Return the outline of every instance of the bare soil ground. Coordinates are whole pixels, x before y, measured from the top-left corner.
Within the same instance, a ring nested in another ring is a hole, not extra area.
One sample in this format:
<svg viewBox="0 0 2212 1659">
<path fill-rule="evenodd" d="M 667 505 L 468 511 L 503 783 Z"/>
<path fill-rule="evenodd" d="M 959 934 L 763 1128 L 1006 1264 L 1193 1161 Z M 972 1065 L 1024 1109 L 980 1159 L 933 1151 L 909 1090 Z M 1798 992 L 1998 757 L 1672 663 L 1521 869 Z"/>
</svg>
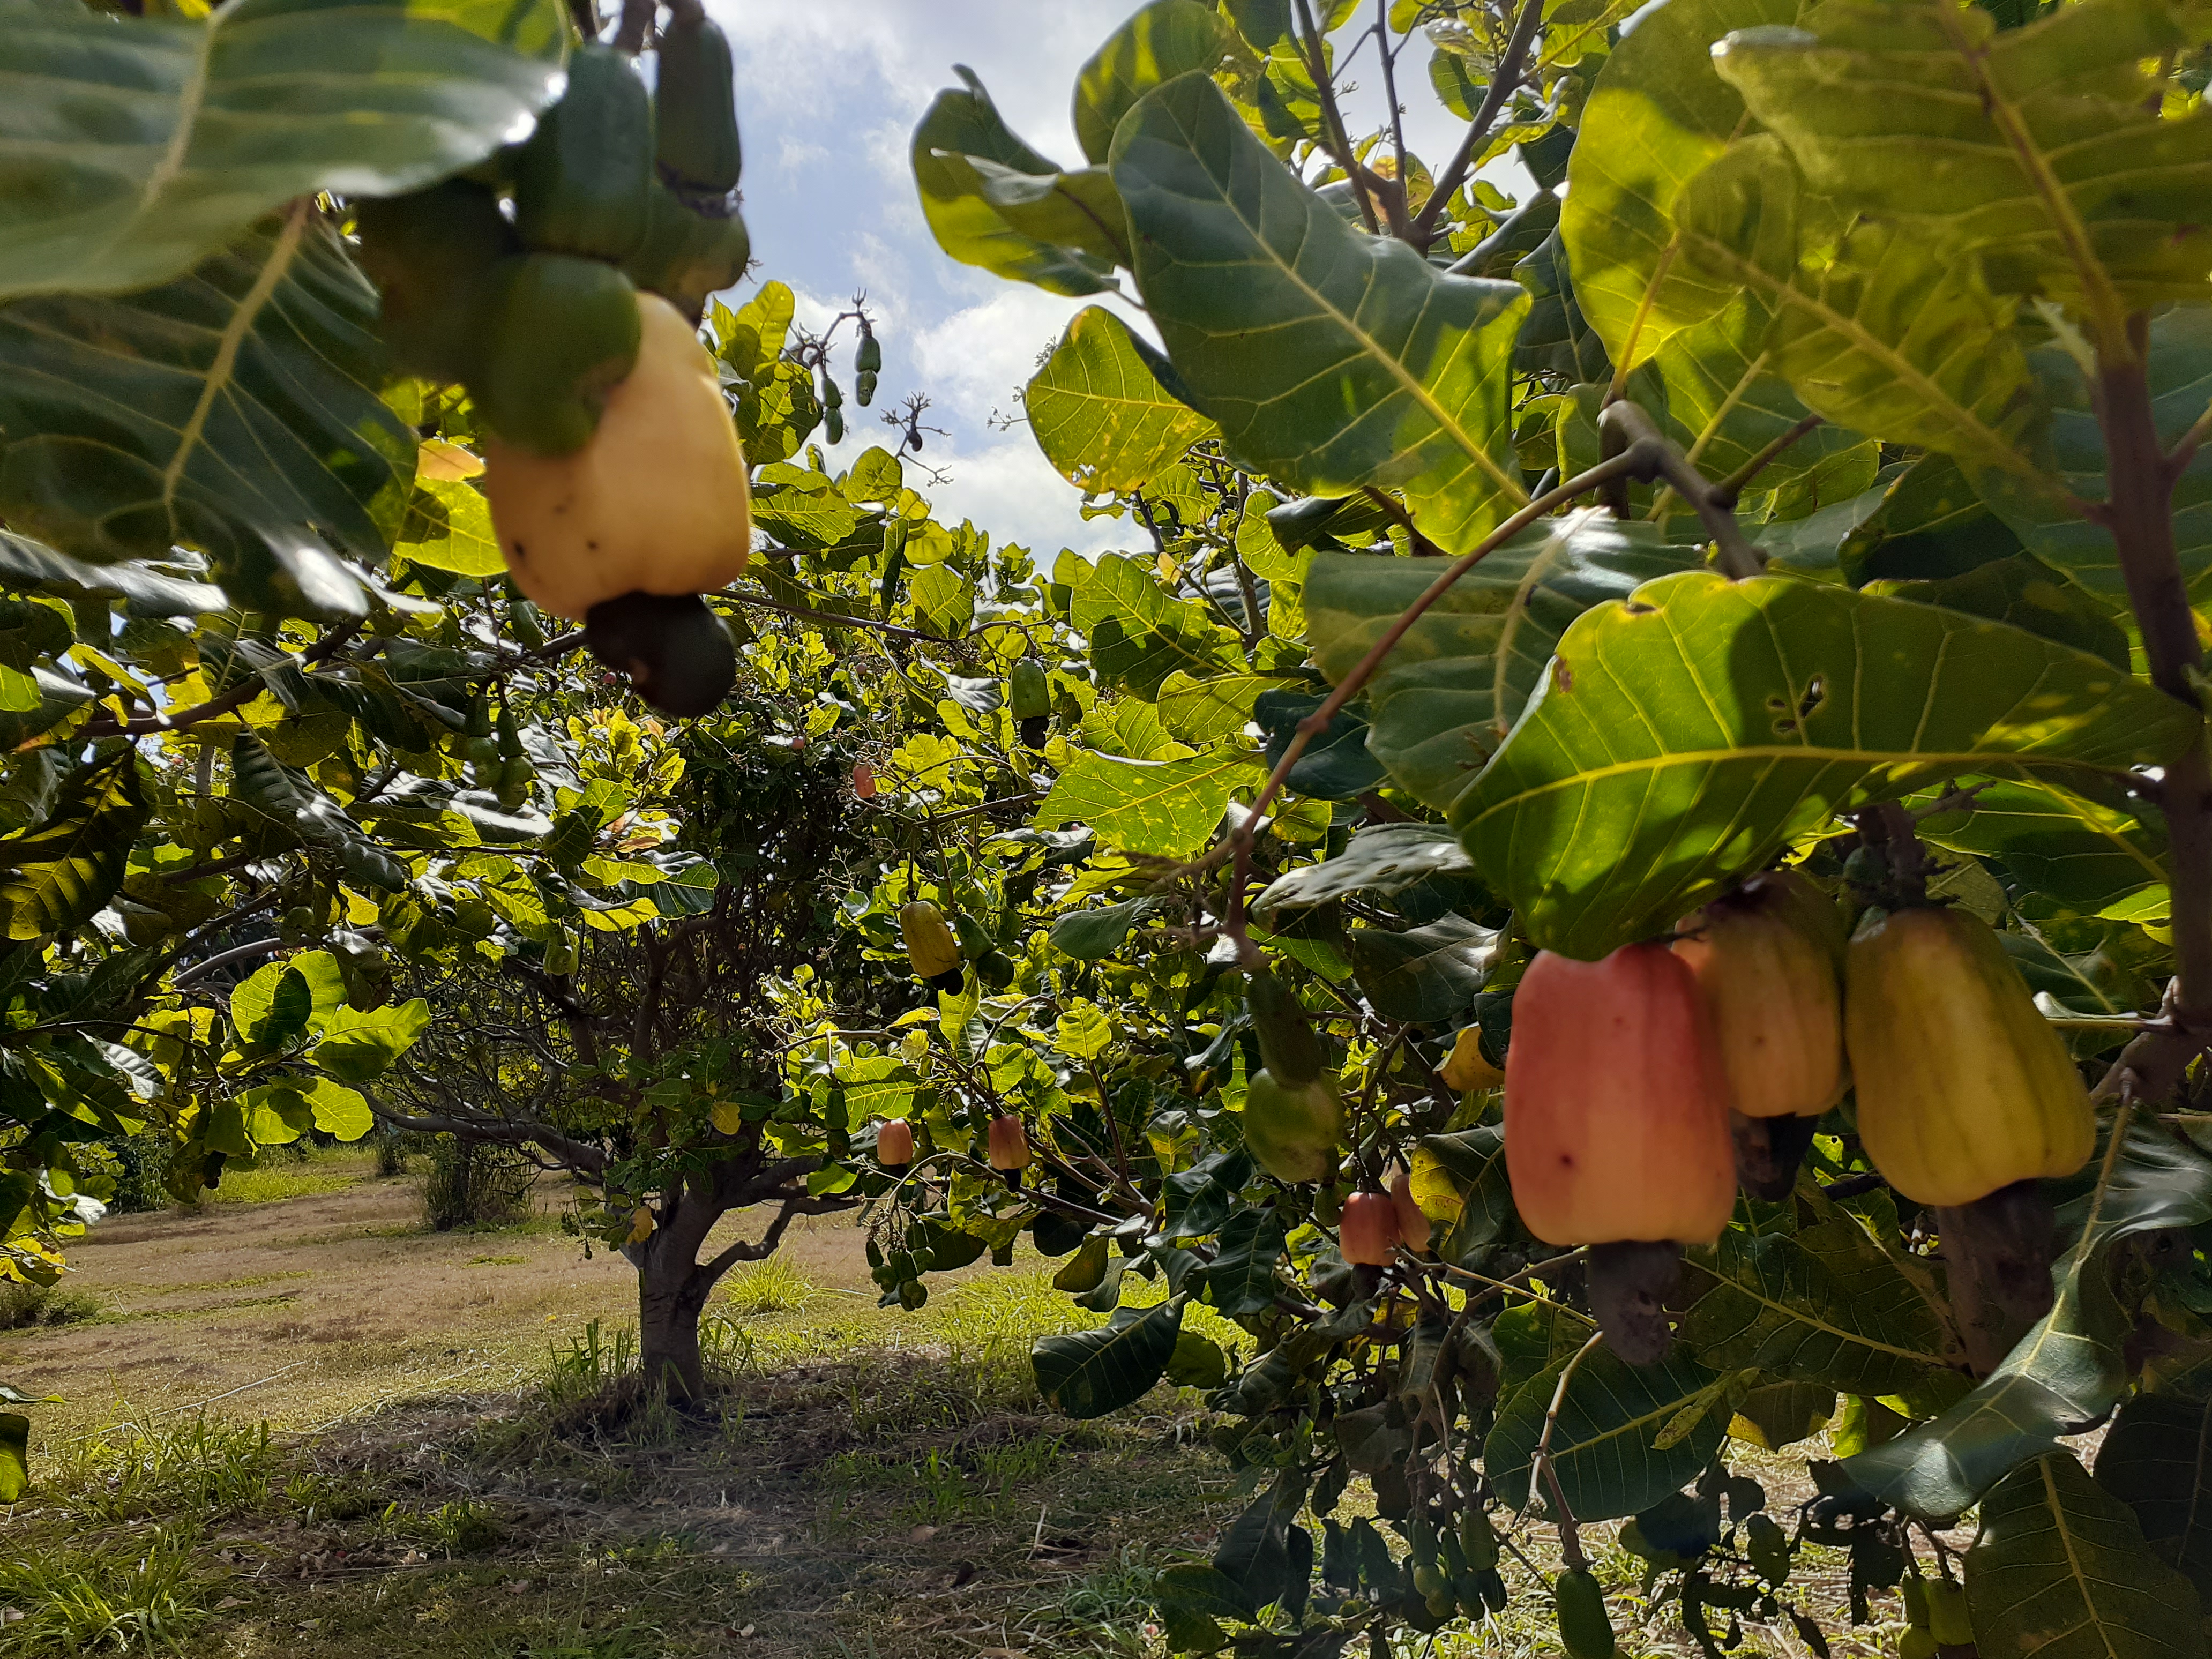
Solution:
<svg viewBox="0 0 2212 1659">
<path fill-rule="evenodd" d="M 841 1217 L 799 1224 L 775 1261 L 736 1281 L 716 1310 L 723 1392 L 690 1416 L 641 1404 L 620 1343 L 635 1311 L 627 1264 L 559 1231 L 549 1189 L 535 1221 L 496 1231 L 429 1233 L 412 1179 L 374 1179 L 366 1158 L 342 1152 L 262 1185 L 281 1200 L 113 1219 L 75 1254 L 76 1286 L 99 1298 L 93 1321 L 0 1334 L 0 1376 L 68 1400 L 37 1413 L 39 1490 L 0 1523 L 0 1651 L 26 1655 L 166 1650 L 213 1659 L 682 1659 L 708 1654 L 983 1659 L 1162 1653 L 1146 1589 L 1154 1571 L 1206 1546 L 1245 1500 L 1204 1437 L 1197 1395 L 1162 1388 L 1138 1412 L 1085 1425 L 1043 1412 L 1024 1363 L 1035 1334 L 1082 1323 L 1035 1257 L 951 1276 L 920 1315 L 877 1310 L 858 1229 Z M 1541 1554 L 1509 1566 L 1510 1613 L 1400 1651 L 1442 1658 L 1557 1652 Z M 1668 1611 L 1647 1620 L 1640 1561 L 1617 1549 L 1607 1526 L 1586 1530 L 1629 1655 L 1692 1654 Z M 1806 1561 L 1793 1589 L 1823 1614 L 1841 1656 L 1893 1650 L 1895 1626 L 1845 1632 L 1842 1559 Z M 1738 1654 L 1804 1655 L 1790 1627 L 1746 1625 Z M 1803 1466 L 1779 1457 L 1755 1469 L 1779 1502 Z"/>
</svg>

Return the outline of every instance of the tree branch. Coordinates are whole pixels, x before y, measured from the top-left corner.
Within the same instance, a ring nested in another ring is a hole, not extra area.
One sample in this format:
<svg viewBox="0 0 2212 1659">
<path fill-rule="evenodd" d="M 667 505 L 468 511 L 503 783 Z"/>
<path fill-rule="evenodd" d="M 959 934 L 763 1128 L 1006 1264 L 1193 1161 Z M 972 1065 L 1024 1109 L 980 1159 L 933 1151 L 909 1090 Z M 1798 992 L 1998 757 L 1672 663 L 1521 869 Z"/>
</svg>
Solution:
<svg viewBox="0 0 2212 1659">
<path fill-rule="evenodd" d="M 1333 76 L 1328 67 L 1326 43 L 1316 25 L 1310 0 L 1296 0 L 1298 23 L 1304 33 L 1297 37 L 1322 106 L 1326 143 L 1341 170 L 1345 172 L 1366 231 L 1375 233 L 1380 228 L 1361 168 L 1350 143 L 1335 95 Z"/>
<path fill-rule="evenodd" d="M 385 1105 L 367 1085 L 356 1085 L 377 1117 L 396 1127 L 416 1133 L 452 1133 L 458 1139 L 520 1146 L 533 1144 L 543 1148 L 569 1170 L 597 1177 L 604 1175 L 608 1159 L 604 1151 L 573 1139 L 551 1126 L 530 1121 L 511 1121 L 483 1115 L 409 1114 Z"/>
<path fill-rule="evenodd" d="M 1746 538 L 1733 514 L 1733 497 L 1723 501 L 1718 490 L 1659 429 L 1638 404 L 1619 398 L 1601 410 L 1597 422 L 1607 453 L 1639 446 L 1656 454 L 1656 472 L 1695 510 L 1716 544 L 1717 566 L 1734 580 L 1756 575 L 1764 569 L 1764 557 Z"/>
<path fill-rule="evenodd" d="M 252 672 L 239 684 L 204 703 L 179 710 L 118 721 L 112 716 L 94 717 L 74 734 L 74 741 L 88 742 L 119 735 L 137 735 L 177 731 L 232 713 L 267 689 L 266 681 L 259 672 Z M 359 623 L 347 623 L 322 636 L 301 653 L 295 662 L 302 665 L 320 662 L 334 653 L 359 630 Z"/>
<path fill-rule="evenodd" d="M 1542 19 L 1543 0 L 1524 0 L 1494 76 L 1465 136 L 1443 173 L 1437 178 L 1431 197 L 1413 223 L 1413 246 L 1425 253 L 1436 239 L 1436 228 L 1443 210 L 1466 181 L 1476 150 L 1487 137 L 1504 105 L 1522 82 L 1524 62 Z"/>
</svg>

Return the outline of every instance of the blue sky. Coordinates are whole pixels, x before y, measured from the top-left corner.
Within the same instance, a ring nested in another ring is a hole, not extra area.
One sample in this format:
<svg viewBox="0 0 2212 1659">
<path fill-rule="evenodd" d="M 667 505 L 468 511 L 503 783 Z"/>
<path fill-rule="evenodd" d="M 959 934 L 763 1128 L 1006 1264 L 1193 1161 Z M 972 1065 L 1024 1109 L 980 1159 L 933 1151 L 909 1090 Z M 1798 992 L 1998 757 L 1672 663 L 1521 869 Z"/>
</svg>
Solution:
<svg viewBox="0 0 2212 1659">
<path fill-rule="evenodd" d="M 1131 528 L 1118 520 L 1082 520 L 1078 493 L 1044 463 L 1025 427 L 993 430 L 991 416 L 1019 415 L 1013 394 L 1081 304 L 954 263 L 938 250 L 920 211 L 906 157 L 912 128 L 958 61 L 975 69 L 1015 130 L 1047 155 L 1071 164 L 1081 159 L 1068 118 L 1069 97 L 1079 67 L 1135 7 L 1129 0 L 708 0 L 733 43 L 745 154 L 745 212 L 763 276 L 788 283 L 799 295 L 801 321 L 818 326 L 864 287 L 880 325 L 885 362 L 875 410 L 847 406 L 848 434 L 830 457 L 839 465 L 889 435 L 874 414 L 919 390 L 933 400 L 927 421 L 949 430 L 950 439 L 930 438 L 926 459 L 951 470 L 949 484 L 921 487 L 944 518 L 969 518 L 999 540 L 1023 543 L 1048 567 L 1063 545 L 1089 553 L 1133 544 Z M 1414 148 L 1441 159 L 1455 136 L 1424 86 L 1412 97 Z M 1426 51 L 1416 46 L 1416 82 L 1425 82 Z"/>
</svg>

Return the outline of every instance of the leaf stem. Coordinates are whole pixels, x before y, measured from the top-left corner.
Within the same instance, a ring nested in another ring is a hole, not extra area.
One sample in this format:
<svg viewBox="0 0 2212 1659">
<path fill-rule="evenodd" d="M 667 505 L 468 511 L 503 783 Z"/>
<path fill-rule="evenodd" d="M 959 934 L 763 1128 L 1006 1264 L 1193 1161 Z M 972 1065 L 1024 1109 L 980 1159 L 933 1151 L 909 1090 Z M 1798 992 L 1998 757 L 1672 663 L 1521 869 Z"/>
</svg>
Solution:
<svg viewBox="0 0 2212 1659">
<path fill-rule="evenodd" d="M 1562 1557 L 1568 1569 L 1578 1571 L 1587 1570 L 1587 1561 L 1579 1543 L 1577 1525 L 1560 1485 L 1550 1452 L 1550 1443 L 1570 1382 L 1583 1358 L 1604 1340 L 1602 1330 L 1593 1333 L 1563 1367 L 1548 1407 L 1539 1441 L 1531 1461 L 1531 1494 L 1534 1492 L 1539 1466 L 1551 1494 L 1553 1509 L 1553 1521 L 1559 1536 Z"/>
</svg>

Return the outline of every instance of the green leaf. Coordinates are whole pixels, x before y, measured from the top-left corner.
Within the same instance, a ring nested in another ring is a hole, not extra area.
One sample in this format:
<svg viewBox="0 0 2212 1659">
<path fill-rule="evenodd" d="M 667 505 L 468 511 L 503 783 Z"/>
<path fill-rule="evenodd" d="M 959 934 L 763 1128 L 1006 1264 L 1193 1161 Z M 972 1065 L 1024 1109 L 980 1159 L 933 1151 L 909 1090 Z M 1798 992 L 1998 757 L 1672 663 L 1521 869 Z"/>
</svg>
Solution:
<svg viewBox="0 0 2212 1659">
<path fill-rule="evenodd" d="M 1263 921 L 1273 911 L 1315 908 L 1364 891 L 1391 896 L 1439 875 L 1470 872 L 1474 867 L 1457 840 L 1445 827 L 1422 823 L 1392 823 L 1361 829 L 1337 856 L 1291 871 L 1271 884 L 1253 904 L 1254 915 Z"/>
<path fill-rule="evenodd" d="M 1087 169 L 1090 176 L 1067 174 L 1010 131 L 980 81 L 963 65 L 954 65 L 967 89 L 941 91 L 914 131 L 909 156 L 926 219 L 940 247 L 954 259 L 1064 295 L 1079 295 L 1114 289 L 1113 271 L 1126 234 L 1112 198 L 1112 185 L 1101 169 Z"/>
<path fill-rule="evenodd" d="M 297 1086 L 310 1105 L 316 1129 L 347 1143 L 360 1139 L 374 1127 L 376 1119 L 364 1096 L 325 1076 L 300 1079 Z"/>
<path fill-rule="evenodd" d="M 0 115 L 0 297 L 68 291 L 118 293 L 165 282 L 234 240 L 249 223 L 291 200 L 325 190 L 349 197 L 396 195 L 461 170 L 516 137 L 529 118 L 558 95 L 568 27 L 553 0 L 364 0 L 338 10 L 276 0 L 236 0 L 202 21 L 126 16 L 32 0 L 0 0 L 0 32 L 9 42 L 9 86 Z"/>
<path fill-rule="evenodd" d="M 92 564 L 70 557 L 26 536 L 0 531 L 0 583 L 17 592 L 49 593 L 70 599 L 121 599 L 129 616 L 149 617 L 189 617 L 225 608 L 228 602 L 220 588 L 206 583 L 163 574 L 139 562 Z"/>
<path fill-rule="evenodd" d="M 2166 890 L 2164 835 L 2135 811 L 2129 794 L 2118 788 L 2077 793 L 2033 781 L 1985 781 L 1968 812 L 1931 819 L 1921 827 L 1923 838 L 1943 848 L 1996 859 L 2026 888 L 2091 915 L 2132 902 L 2134 910 L 2162 898 Z"/>
<path fill-rule="evenodd" d="M 1225 44 L 1224 23 L 1212 8 L 1195 0 L 1152 0 L 1132 15 L 1084 65 L 1077 79 L 1073 115 L 1077 138 L 1089 162 L 1105 163 L 1115 129 L 1121 118 L 1146 90 L 1183 74 L 1211 70 L 1220 60 Z"/>
<path fill-rule="evenodd" d="M 1515 363 L 1518 373 L 1551 374 L 1573 384 L 1605 383 L 1613 376 L 1602 342 L 1589 325 L 1577 301 L 1561 237 L 1556 226 L 1537 249 L 1512 265 L 1512 276 L 1528 290 L 1532 301 L 1516 338 Z"/>
<path fill-rule="evenodd" d="M 1156 696 L 1171 675 L 1181 671 L 1194 679 L 1245 666 L 1235 637 L 1195 602 L 1175 599 L 1162 589 L 1147 562 L 1122 554 L 1107 554 L 1094 563 L 1065 552 L 1054 566 L 1054 581 L 1070 589 L 1069 620 L 1088 639 L 1092 660 L 1101 675 L 1147 700 Z"/>
<path fill-rule="evenodd" d="M 1165 762 L 1139 762 L 1086 751 L 1074 752 L 1031 822 L 1038 828 L 1050 828 L 1073 822 L 1089 823 L 1103 842 L 1129 853 L 1165 858 L 1184 858 L 1201 849 L 1218 830 L 1232 796 L 1239 788 L 1256 788 L 1263 774 L 1249 751 L 1223 749 Z"/>
<path fill-rule="evenodd" d="M 2126 592 L 2112 532 L 2069 509 L 2065 498 L 2023 481 L 1998 477 L 1978 479 L 1991 505 L 2033 552 L 2112 609 L 2125 605 Z M 2153 418 L 2162 444 L 2170 448 L 2212 403 L 2212 307 L 2186 307 L 2163 311 L 2149 321 L 2147 360 Z M 2072 497 L 2101 501 L 2108 494 L 2105 443 L 2086 377 L 2071 355 L 2054 344 L 2030 352 L 2028 364 L 2051 411 L 2048 441 L 2052 472 Z M 2172 517 L 2178 551 L 2194 606 L 2212 605 L 2212 448 L 2200 448 L 2174 484 Z"/>
<path fill-rule="evenodd" d="M 2128 1505 L 2158 1559 L 2187 1576 L 2201 1599 L 2212 1592 L 2212 1534 L 2204 1523 L 2212 1513 L 2212 1402 L 2157 1394 L 2138 1394 L 2122 1403 L 2097 1452 L 2094 1474 L 2098 1486 Z"/>
<path fill-rule="evenodd" d="M 2070 1453 L 2052 1452 L 2015 1471 L 1990 1492 L 1982 1506 L 1979 1534 L 1966 1558 L 1966 1589 L 1978 1648 L 2027 1659 L 2152 1659 L 2205 1653 L 2197 1594 L 2190 1581 L 2154 1556 L 2127 1505 L 2101 1490 Z"/>
<path fill-rule="evenodd" d="M 0 1504 L 14 1504 L 22 1498 L 29 1489 L 27 1455 L 30 1425 L 29 1418 L 19 1413 L 0 1413 Z"/>
<path fill-rule="evenodd" d="M 1166 908 L 1166 900 L 1145 897 L 1085 910 L 1070 912 L 1055 918 L 1048 937 L 1052 949 L 1080 961 L 1103 960 L 1115 954 L 1132 931 L 1151 915 Z"/>
<path fill-rule="evenodd" d="M 391 891 L 404 888 L 410 879 L 405 865 L 366 836 L 331 798 L 303 776 L 280 765 L 257 737 L 243 732 L 234 742 L 232 752 L 235 797 L 276 828 L 315 848 L 331 853 L 348 874 L 366 885 Z"/>
<path fill-rule="evenodd" d="M 1950 1360 L 1951 1343 L 1938 1313 L 1856 1220 L 1839 1212 L 1796 1234 L 1753 1235 L 1732 1230 L 1692 1259 L 1715 1281 L 1691 1309 L 1683 1333 L 1701 1361 L 1716 1370 L 1757 1370 L 1771 1376 L 1868 1395 L 1899 1395 Z"/>
<path fill-rule="evenodd" d="M 1199 1287 L 1202 1298 L 1224 1317 L 1233 1319 L 1267 1313 L 1273 1308 L 1277 1294 L 1275 1267 L 1283 1255 L 1286 1228 L 1272 1207 L 1243 1209 L 1232 1215 L 1220 1232 L 1215 1260 L 1194 1273 L 1192 1282 Z"/>
<path fill-rule="evenodd" d="M 1993 295 L 1973 262 L 1944 258 L 1923 238 L 1902 233 L 1894 223 L 1863 221 L 1852 228 L 1832 258 L 1800 270 L 1800 239 L 1820 246 L 1824 234 L 1801 232 L 1800 216 L 1832 204 L 1806 201 L 1802 180 L 1777 140 L 1762 137 L 1741 141 L 1689 184 L 1676 207 L 1683 255 L 1717 280 L 1747 287 L 1777 317 L 1765 342 L 1771 365 L 1809 409 L 1840 426 L 1954 455 L 1972 477 L 2011 473 L 2033 488 L 2048 486 L 2033 442 L 2041 409 L 2013 322 L 2017 303 Z"/>
<path fill-rule="evenodd" d="M 2084 0 L 2005 32 L 1987 12 L 1930 0 L 1831 0 L 1806 15 L 1803 28 L 1736 33 L 1714 46 L 1714 70 L 1741 93 L 1751 113 L 1788 143 L 1811 188 L 1844 210 L 1882 218 L 1939 262 L 1977 256 L 1993 286 L 2008 294 L 2048 293 L 2116 325 L 2125 313 L 2160 301 L 2202 296 L 2211 253 L 2202 206 L 2212 183 L 2212 115 L 2161 113 L 2152 65 L 2193 39 L 2166 0 Z"/>
<path fill-rule="evenodd" d="M 1645 580 L 1703 565 L 1698 549 L 1667 544 L 1656 526 L 1620 523 L 1600 509 L 1528 526 L 1487 556 L 1413 624 L 1367 684 L 1372 722 L 1368 746 L 1398 782 L 1431 806 L 1448 808 L 1466 791 L 1536 690 L 1561 636 L 1577 617 L 1607 600 L 1623 599 Z M 1316 663 L 1332 681 L 1340 681 L 1439 574 L 1431 561 L 1320 552 L 1315 556 L 1304 588 Z"/>
<path fill-rule="evenodd" d="M 1182 741 L 1206 745 L 1239 734 L 1255 718 L 1255 704 L 1264 694 L 1284 688 L 1289 682 L 1266 675 L 1228 674 L 1196 679 L 1179 670 L 1161 684 L 1158 698 L 1158 714 L 1166 730 Z"/>
<path fill-rule="evenodd" d="M 1113 1047 L 1115 1036 L 1114 1026 L 1102 1010 L 1088 1000 L 1077 999 L 1059 1015 L 1055 1023 L 1055 1046 L 1064 1054 L 1079 1061 L 1096 1060 Z"/>
<path fill-rule="evenodd" d="M 371 1011 L 343 1006 L 323 1024 L 320 1041 L 306 1055 L 307 1060 L 346 1083 L 365 1083 L 380 1075 L 417 1040 L 431 1023 L 428 1002 L 420 997 Z"/>
<path fill-rule="evenodd" d="M 2121 1349 L 2130 1325 L 2112 1285 L 2109 1261 L 2112 1245 L 2131 1235 L 2167 1228 L 2189 1228 L 2212 1219 L 2212 1162 L 2157 1129 L 2137 1127 L 2130 1133 L 2109 1189 L 2084 1218 L 2081 1200 L 2060 1212 L 2075 1237 L 2054 1269 L 2055 1305 L 1984 1382 L 1938 1417 L 1844 1462 L 1844 1469 L 1861 1486 L 1911 1514 L 1930 1518 L 1960 1514 L 2014 1468 L 2053 1449 L 2058 1438 L 2103 1417 L 2127 1392 L 2129 1373 Z"/>
<path fill-rule="evenodd" d="M 1983 564 L 1961 574 L 1936 580 L 1868 583 L 1872 591 L 1990 618 L 2099 657 L 2124 672 L 2130 666 L 2128 635 L 2108 611 L 2036 558 L 2023 553 Z"/>
<path fill-rule="evenodd" d="M 1632 602 L 1589 611 L 1565 633 L 1544 688 L 1451 819 L 1480 868 L 1516 902 L 1519 924 L 1535 945 L 1589 959 L 1666 928 L 1742 872 L 1759 867 L 1795 836 L 1869 801 L 1895 799 L 1941 777 L 1971 772 L 2058 782 L 2112 777 L 2171 758 L 2196 732 L 2197 715 L 2101 660 L 2007 627 L 1942 610 L 1773 576 L 1741 581 L 1689 572 L 1646 585 Z"/>
<path fill-rule="evenodd" d="M 1487 972 L 1498 936 L 1496 933 L 1456 915 L 1447 915 L 1430 925 L 1396 933 L 1371 926 L 1352 929 L 1347 935 L 1348 951 L 1359 987 L 1377 1014 L 1387 1019 L 1430 1025 L 1443 1024 L 1470 1008 Z"/>
<path fill-rule="evenodd" d="M 1634 1514 L 1683 1486 L 1711 1460 L 1724 1437 L 1724 1419 L 1710 1412 L 1686 1435 L 1663 1449 L 1655 1444 L 1662 1431 L 1717 1379 L 1680 1352 L 1656 1366 L 1631 1367 L 1601 1346 L 1583 1357 L 1569 1384 L 1546 1455 L 1576 1520 L 1587 1522 Z M 1506 1401 L 1485 1445 L 1486 1474 L 1504 1503 L 1516 1509 L 1530 1502 L 1531 1462 L 1559 1380 L 1561 1361 L 1522 1384 Z M 1539 1497 L 1549 1506 L 1549 1481 Z"/>
<path fill-rule="evenodd" d="M 823 473 L 786 463 L 772 463 L 757 469 L 753 501 L 755 520 L 787 545 L 814 549 L 832 547 L 854 535 L 860 516 L 833 481 Z"/>
<path fill-rule="evenodd" d="M 1449 1185 L 1460 1212 L 1437 1249 L 1441 1260 L 1468 1265 L 1512 1226 L 1516 1218 L 1504 1159 L 1503 1130 L 1492 1124 L 1459 1132 L 1423 1136 L 1413 1158 L 1411 1176 L 1416 1198 L 1425 1198 L 1425 1189 L 1439 1179 Z"/>
<path fill-rule="evenodd" d="M 1443 548 L 1462 552 L 1524 500 L 1509 417 L 1511 349 L 1529 299 L 1518 284 L 1444 276 L 1401 241 L 1359 234 L 1270 154 L 1210 79 L 1190 74 L 1146 94 L 1117 128 L 1111 166 L 1129 214 L 1139 289 L 1194 404 L 1220 423 L 1225 449 L 1242 464 L 1304 490 L 1340 494 L 1370 485 L 1401 490 L 1425 534 Z"/>
<path fill-rule="evenodd" d="M 325 223 L 298 216 L 259 229 L 169 284 L 115 298 L 76 295 L 25 300 L 0 308 L 0 514 L 67 553 L 97 562 L 166 556 L 179 542 L 205 550 L 234 599 L 258 609 L 350 617 L 367 614 L 361 591 L 316 537 L 362 558 L 380 562 L 389 537 L 379 516 L 398 520 L 413 464 L 414 434 L 378 397 L 386 362 L 374 329 L 378 298 Z"/>
<path fill-rule="evenodd" d="M 395 557 L 418 566 L 472 578 L 495 576 L 504 572 L 505 565 L 484 497 L 464 480 L 417 478 L 392 551 Z"/>
<path fill-rule="evenodd" d="M 1101 307 L 1090 306 L 1079 313 L 1048 361 L 1028 384 L 1024 400 L 1031 430 L 1048 461 L 1070 482 L 1091 494 L 1139 489 L 1192 445 L 1213 433 L 1212 422 L 1172 395 L 1162 383 L 1162 370 L 1172 371 L 1121 319 Z"/>
<path fill-rule="evenodd" d="M 125 749 L 118 758 L 80 768 L 64 783 L 45 822 L 0 838 L 0 913 L 6 917 L 5 938 L 23 941 L 77 927 L 95 915 L 121 887 L 131 848 L 147 818 L 133 750 Z"/>
<path fill-rule="evenodd" d="M 1632 369 L 1657 351 L 1673 332 L 1709 317 L 1734 299 L 1739 284 L 1715 279 L 1689 264 L 1674 240 L 1674 212 L 1679 192 L 1747 126 L 1742 99 L 1715 72 L 1710 46 L 1733 30 L 1795 23 L 1802 9 L 1799 0 L 1669 0 L 1668 5 L 1640 12 L 1607 59 L 1589 94 L 1568 167 L 1569 187 L 1559 222 L 1580 307 L 1620 368 Z"/>
<path fill-rule="evenodd" d="M 1138 1401 L 1160 1380 L 1175 1352 L 1187 1296 L 1179 1295 L 1147 1309 L 1118 1309 L 1106 1327 L 1070 1334 L 1040 1337 L 1032 1348 L 1031 1361 L 1038 1388 L 1048 1403 L 1069 1416 L 1081 1419 L 1101 1416 Z"/>
</svg>

